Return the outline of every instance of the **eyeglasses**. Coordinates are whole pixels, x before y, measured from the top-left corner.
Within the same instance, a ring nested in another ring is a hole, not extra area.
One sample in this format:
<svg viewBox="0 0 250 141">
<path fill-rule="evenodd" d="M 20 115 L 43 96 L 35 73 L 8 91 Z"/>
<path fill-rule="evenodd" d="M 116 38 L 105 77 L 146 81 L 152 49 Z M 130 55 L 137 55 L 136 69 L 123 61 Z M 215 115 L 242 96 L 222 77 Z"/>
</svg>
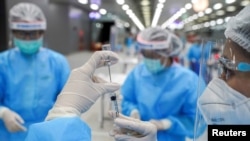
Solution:
<svg viewBox="0 0 250 141">
<path fill-rule="evenodd" d="M 231 70 L 235 70 L 245 72 L 249 72 L 250 70 L 250 64 L 245 62 L 238 62 L 228 59 L 224 57 L 220 57 L 219 60 L 219 62 L 222 66 L 223 64 L 223 67 L 228 69 Z"/>
<path fill-rule="evenodd" d="M 33 39 L 37 39 L 42 35 L 43 31 L 37 30 L 39 31 L 24 31 L 14 30 L 13 32 L 14 36 L 20 39 L 22 39 L 26 40 L 27 38 L 32 40 Z"/>
</svg>

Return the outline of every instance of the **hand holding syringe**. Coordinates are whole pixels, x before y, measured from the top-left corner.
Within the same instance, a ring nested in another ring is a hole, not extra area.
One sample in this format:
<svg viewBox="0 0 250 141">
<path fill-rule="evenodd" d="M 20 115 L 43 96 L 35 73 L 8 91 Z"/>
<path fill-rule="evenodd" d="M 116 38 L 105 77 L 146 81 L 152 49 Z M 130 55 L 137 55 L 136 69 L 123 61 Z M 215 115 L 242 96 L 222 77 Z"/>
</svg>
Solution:
<svg viewBox="0 0 250 141">
<path fill-rule="evenodd" d="M 117 99 L 116 93 L 111 93 L 110 96 L 111 101 L 112 105 L 113 109 L 114 107 L 113 111 L 114 109 L 116 113 L 115 116 L 118 117 L 119 115 L 119 111 Z M 110 64 L 110 59 L 109 57 L 105 59 L 106 63 L 107 67 L 108 65 L 108 70 L 109 74 L 110 82 L 112 82 L 111 75 L 110 67 L 111 63 Z M 102 45 L 102 50 L 111 50 L 111 48 L 109 44 L 106 44 Z"/>
</svg>

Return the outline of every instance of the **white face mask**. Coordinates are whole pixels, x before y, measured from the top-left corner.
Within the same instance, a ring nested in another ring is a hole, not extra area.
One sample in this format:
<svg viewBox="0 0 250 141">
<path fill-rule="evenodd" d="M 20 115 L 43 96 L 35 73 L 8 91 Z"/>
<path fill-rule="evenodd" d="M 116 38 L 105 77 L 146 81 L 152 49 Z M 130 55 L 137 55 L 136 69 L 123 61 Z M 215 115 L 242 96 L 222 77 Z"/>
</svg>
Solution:
<svg viewBox="0 0 250 141">
<path fill-rule="evenodd" d="M 222 80 L 218 78 L 216 78 L 211 81 L 203 93 L 198 100 L 198 107 L 204 119 L 207 124 L 250 124 L 250 99 L 233 89 L 229 86 Z"/>
</svg>

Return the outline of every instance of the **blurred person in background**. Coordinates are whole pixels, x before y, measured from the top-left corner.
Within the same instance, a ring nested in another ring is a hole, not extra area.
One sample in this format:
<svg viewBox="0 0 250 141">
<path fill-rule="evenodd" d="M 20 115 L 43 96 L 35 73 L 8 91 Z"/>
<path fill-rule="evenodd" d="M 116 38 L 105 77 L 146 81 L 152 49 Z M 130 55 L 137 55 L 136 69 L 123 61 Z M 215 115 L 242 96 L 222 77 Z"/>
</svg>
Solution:
<svg viewBox="0 0 250 141">
<path fill-rule="evenodd" d="M 200 61 L 201 56 L 202 52 L 202 40 L 200 36 L 198 35 L 197 34 L 194 40 L 194 42 L 190 47 L 187 54 L 187 58 L 189 63 L 189 68 L 197 74 L 199 75 Z"/>
<path fill-rule="evenodd" d="M 68 62 L 63 55 L 47 48 L 43 47 L 43 38 L 46 27 L 46 19 L 43 13 L 39 7 L 31 3 L 19 3 L 12 7 L 9 12 L 9 24 L 15 47 L 1 53 L 0 56 L 0 141 L 23 141 L 27 133 L 29 126 L 34 123 L 43 121 L 54 103 L 58 94 L 59 94 L 67 80 L 69 75 L 70 69 Z"/>
<path fill-rule="evenodd" d="M 143 57 L 143 61 L 139 64 L 130 72 L 121 88 L 122 100 L 122 114 L 145 121 L 149 121 L 157 127 L 157 137 L 158 141 L 170 140 L 177 141 L 185 141 L 186 137 L 193 137 L 193 132 L 195 119 L 197 98 L 198 75 L 181 65 L 175 62 L 173 58 L 181 52 L 183 46 L 181 41 L 179 38 L 169 31 L 158 27 L 150 27 L 139 33 L 137 37 L 138 46 Z"/>
</svg>

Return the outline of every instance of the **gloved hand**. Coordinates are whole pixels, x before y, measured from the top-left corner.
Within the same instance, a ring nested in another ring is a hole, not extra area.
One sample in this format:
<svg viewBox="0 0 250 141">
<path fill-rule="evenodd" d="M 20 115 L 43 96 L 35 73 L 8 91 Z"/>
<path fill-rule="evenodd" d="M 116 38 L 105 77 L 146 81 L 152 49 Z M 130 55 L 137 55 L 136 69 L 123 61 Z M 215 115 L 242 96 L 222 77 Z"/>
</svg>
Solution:
<svg viewBox="0 0 250 141">
<path fill-rule="evenodd" d="M 148 122 L 144 122 L 133 118 L 127 117 L 121 114 L 119 114 L 119 118 L 118 116 L 114 121 L 115 127 L 115 129 L 109 134 L 115 138 L 115 141 L 157 141 L 156 132 L 157 132 L 156 128 L 152 123 Z"/>
<path fill-rule="evenodd" d="M 25 131 L 27 130 L 26 127 L 23 126 L 24 121 L 20 115 L 13 111 L 5 107 L 1 107 L 0 112 L 0 117 L 3 121 L 8 131 L 11 132 Z"/>
<path fill-rule="evenodd" d="M 111 93 L 119 89 L 120 85 L 117 83 L 113 83 L 107 82 L 102 79 L 98 77 L 93 75 L 96 69 L 104 66 L 107 64 L 106 60 L 109 56 L 110 66 L 118 62 L 118 55 L 111 51 L 96 51 L 86 63 L 82 66 L 73 70 L 70 75 L 69 78 L 62 91 L 59 95 L 53 107 L 49 112 L 48 117 L 47 115 L 46 120 L 50 120 L 57 117 L 74 116 L 79 116 L 90 108 L 100 96 L 106 93 Z"/>
<path fill-rule="evenodd" d="M 130 117 L 137 119 L 140 119 L 140 114 L 138 110 L 137 109 L 133 109 L 130 114 Z"/>
<path fill-rule="evenodd" d="M 170 128 L 172 123 L 171 122 L 171 121 L 167 119 L 162 119 L 164 120 L 150 120 L 150 122 L 154 124 L 157 128 L 157 130 L 166 130 Z"/>
</svg>

